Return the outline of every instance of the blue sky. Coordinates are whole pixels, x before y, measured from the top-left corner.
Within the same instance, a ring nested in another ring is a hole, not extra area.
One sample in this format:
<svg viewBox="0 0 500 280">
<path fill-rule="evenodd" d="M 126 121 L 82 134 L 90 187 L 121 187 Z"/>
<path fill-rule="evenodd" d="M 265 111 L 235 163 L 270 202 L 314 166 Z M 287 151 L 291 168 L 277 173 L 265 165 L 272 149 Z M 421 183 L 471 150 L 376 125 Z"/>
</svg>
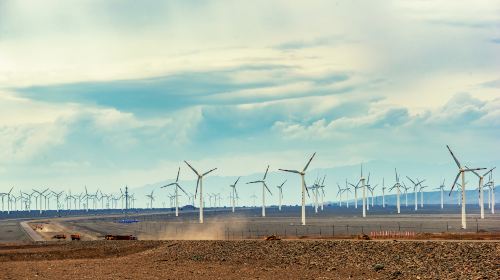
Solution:
<svg viewBox="0 0 500 280">
<path fill-rule="evenodd" d="M 354 166 L 362 162 L 385 162 L 417 174 L 427 172 L 434 166 L 453 165 L 444 146 L 449 143 L 470 164 L 489 166 L 499 162 L 500 115 L 500 1 L 476 1 L 472 4 L 454 1 L 309 1 L 292 5 L 287 1 L 129 1 L 53 1 L 33 2 L 0 0 L 0 189 L 12 185 L 24 188 L 45 185 L 63 189 L 88 187 L 114 190 L 126 184 L 137 187 L 174 178 L 181 160 L 190 160 L 201 169 L 219 167 L 217 177 L 257 174 L 269 163 L 272 168 L 300 168 L 311 153 L 317 152 L 318 156 L 311 167 L 315 169 Z M 346 178 L 329 178 L 331 185 Z M 433 174 L 435 182 L 445 175 Z M 187 180 L 191 174 L 183 168 Z"/>
</svg>

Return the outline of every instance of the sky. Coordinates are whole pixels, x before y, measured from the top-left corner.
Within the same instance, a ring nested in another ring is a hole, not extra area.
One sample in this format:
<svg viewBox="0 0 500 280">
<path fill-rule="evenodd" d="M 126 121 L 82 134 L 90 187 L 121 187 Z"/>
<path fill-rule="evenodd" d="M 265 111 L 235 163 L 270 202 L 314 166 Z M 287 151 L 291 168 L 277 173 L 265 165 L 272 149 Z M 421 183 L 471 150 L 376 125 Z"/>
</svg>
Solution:
<svg viewBox="0 0 500 280">
<path fill-rule="evenodd" d="M 357 175 L 361 161 L 376 170 L 376 162 L 388 167 L 374 177 L 392 176 L 394 166 L 407 171 L 405 175 L 427 177 L 438 185 L 443 176 L 453 181 L 456 171 L 445 145 L 449 144 L 468 165 L 493 168 L 500 158 L 500 1 L 299 1 L 189 1 L 91 1 L 22 1 L 0 0 L 0 192 L 12 186 L 29 189 L 47 186 L 57 189 L 81 191 L 84 187 L 114 192 L 125 185 L 135 188 L 171 180 L 181 165 L 181 179 L 194 180 L 193 173 L 182 163 L 185 159 L 201 170 L 219 168 L 213 175 L 231 181 L 237 176 L 258 177 L 269 164 L 276 183 L 282 180 L 278 168 L 301 169 L 313 152 L 318 153 L 310 168 L 316 177 L 321 170 L 350 167 L 348 177 Z M 298 199 L 297 185 L 285 194 L 290 204 Z M 341 174 L 326 180 L 329 186 L 346 180 Z M 428 173 L 434 166 L 447 174 Z"/>
</svg>

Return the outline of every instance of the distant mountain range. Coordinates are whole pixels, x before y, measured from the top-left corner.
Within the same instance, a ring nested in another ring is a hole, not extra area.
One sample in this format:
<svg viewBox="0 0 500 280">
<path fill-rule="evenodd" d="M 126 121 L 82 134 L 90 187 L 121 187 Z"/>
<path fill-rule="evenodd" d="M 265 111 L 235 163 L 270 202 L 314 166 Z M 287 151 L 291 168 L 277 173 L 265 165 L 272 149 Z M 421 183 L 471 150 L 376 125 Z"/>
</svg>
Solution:
<svg viewBox="0 0 500 280">
<path fill-rule="evenodd" d="M 441 204 L 441 195 L 440 191 L 433 191 L 431 192 L 424 192 L 424 204 Z M 460 198 L 460 194 L 455 191 L 449 196 L 449 191 L 444 191 L 443 196 L 444 204 L 458 204 L 458 199 Z M 478 191 L 469 190 L 471 191 L 466 191 L 466 200 L 467 204 L 479 204 L 479 200 Z M 397 205 L 397 199 L 396 194 L 385 195 L 385 203 L 388 205 Z M 497 206 L 500 202 L 500 186 L 495 187 L 495 199 Z M 414 205 L 414 192 L 408 194 L 408 205 Z M 382 204 L 382 196 L 377 196 L 374 198 L 376 204 Z M 488 203 L 488 191 L 484 191 L 484 202 L 486 206 Z M 400 197 L 400 201 L 401 205 L 405 205 L 405 195 L 403 192 Z M 418 203 L 420 207 L 421 196 L 419 192 L 418 197 Z M 354 198 L 350 197 L 350 202 L 354 202 Z M 338 199 L 330 202 L 331 203 L 337 203 Z M 361 197 L 358 197 L 358 200 L 361 201 Z M 498 207 L 500 208 L 500 204 Z M 371 197 L 370 200 L 371 203 Z"/>
</svg>

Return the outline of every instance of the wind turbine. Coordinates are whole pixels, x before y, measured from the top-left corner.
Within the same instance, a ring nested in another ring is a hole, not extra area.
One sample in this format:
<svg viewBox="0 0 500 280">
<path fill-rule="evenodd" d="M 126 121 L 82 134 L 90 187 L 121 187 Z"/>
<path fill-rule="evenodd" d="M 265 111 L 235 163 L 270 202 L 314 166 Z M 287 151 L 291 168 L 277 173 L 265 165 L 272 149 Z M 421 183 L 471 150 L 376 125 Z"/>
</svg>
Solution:
<svg viewBox="0 0 500 280">
<path fill-rule="evenodd" d="M 312 190 L 314 198 L 314 204 L 311 206 L 315 209 L 315 213 L 318 213 L 319 200 L 318 199 L 319 191 L 318 193 L 319 187 L 319 179 L 317 179 L 314 184 L 310 187 L 305 187 L 308 188 Z"/>
<path fill-rule="evenodd" d="M 255 194 L 251 194 L 253 195 L 249 197 L 253 199 L 253 207 L 256 207 L 256 200 L 257 196 Z"/>
<path fill-rule="evenodd" d="M 153 189 L 149 195 L 146 195 L 146 198 L 147 196 L 150 200 L 150 209 L 153 209 L 153 205 L 154 197 L 153 192 L 154 194 L 154 190 Z"/>
<path fill-rule="evenodd" d="M 385 207 L 385 191 L 386 187 L 385 186 L 385 181 L 383 177 L 382 190 L 382 205 L 384 209 Z"/>
<path fill-rule="evenodd" d="M 423 203 L 424 199 L 423 196 L 424 194 L 423 189 L 429 187 L 427 186 L 422 186 L 420 187 L 421 201 L 421 208 L 425 207 L 424 206 L 424 201 Z"/>
<path fill-rule="evenodd" d="M 359 180 L 357 185 L 353 185 L 352 183 L 348 183 L 350 185 L 354 188 L 354 197 L 355 195 L 354 201 L 355 209 L 359 208 L 358 207 L 358 189 L 360 188 L 359 185 Z M 347 178 L 346 181 L 347 182 Z"/>
<path fill-rule="evenodd" d="M 287 180 L 284 180 L 282 184 L 277 186 L 277 187 L 279 191 L 279 204 L 278 208 L 280 212 L 281 211 L 282 203 L 283 196 L 282 189 L 283 185 L 285 184 Z"/>
<path fill-rule="evenodd" d="M 200 198 L 199 217 L 199 222 L 201 223 L 205 222 L 203 220 L 203 177 L 217 169 L 218 168 L 214 168 L 206 172 L 201 174 L 195 169 L 186 161 L 184 161 L 188 166 L 197 176 L 197 181 L 195 195 L 195 199 L 198 191 L 198 186 L 200 189 Z"/>
<path fill-rule="evenodd" d="M 342 196 L 343 190 L 337 182 L 338 191 L 337 194 L 338 199 L 339 197 L 339 203 L 338 201 L 339 207 L 342 207 Z"/>
<path fill-rule="evenodd" d="M 489 181 L 487 184 L 489 188 L 490 196 L 490 206 L 491 214 L 494 214 L 495 212 L 495 185 L 493 180 L 492 171 L 489 176 Z"/>
<path fill-rule="evenodd" d="M 268 165 L 262 180 L 247 182 L 247 184 L 260 183 L 262 184 L 262 217 L 265 217 L 266 213 L 265 212 L 265 190 L 267 189 L 268 192 L 272 195 L 272 194 L 265 182 L 265 178 L 266 179 L 269 167 L 269 165 Z"/>
<path fill-rule="evenodd" d="M 415 211 L 419 210 L 418 209 L 418 186 L 421 186 L 421 182 L 422 183 L 426 180 L 419 181 L 418 178 L 416 179 L 417 183 L 410 178 L 411 177 L 406 176 L 406 177 L 414 186 L 414 193 L 415 207 Z"/>
<path fill-rule="evenodd" d="M 346 193 L 346 208 L 349 208 L 349 193 L 353 193 L 352 192 L 349 187 L 347 181 L 346 182 L 346 188 L 344 190 Z"/>
<path fill-rule="evenodd" d="M 355 189 L 355 197 L 356 195 L 355 202 L 355 208 L 357 208 L 357 193 L 356 189 L 357 189 L 360 183 L 361 183 L 362 192 L 363 196 L 362 205 L 363 205 L 363 209 L 362 214 L 363 212 L 363 218 L 367 217 L 366 216 L 367 205 L 366 200 L 366 186 L 369 184 L 365 185 L 365 179 L 363 176 L 363 172 L 362 163 L 361 165 L 361 169 L 360 178 L 357 184 L 355 185 L 351 184 Z M 369 180 L 370 174 L 369 174 L 367 183 Z"/>
<path fill-rule="evenodd" d="M 408 205 L 408 191 L 410 188 L 409 186 L 408 188 L 404 182 L 403 180 L 402 185 L 404 190 L 405 198 L 405 206 L 407 209 Z"/>
<path fill-rule="evenodd" d="M 189 196 L 185 190 L 181 187 L 179 183 L 180 168 L 179 166 L 176 180 L 175 182 L 174 182 L 161 187 L 161 188 L 165 188 L 174 185 L 175 187 L 175 215 L 177 218 L 178 214 L 179 205 L 178 196 L 179 198 L 178 189 L 179 189 L 187 195 L 185 196 Z"/>
<path fill-rule="evenodd" d="M 320 186 L 322 192 L 321 195 L 321 211 L 325 210 L 324 209 L 324 202 L 325 192 L 324 190 L 325 186 L 324 182 L 326 178 L 326 175 L 324 175 L 322 182 Z"/>
<path fill-rule="evenodd" d="M 462 229 L 466 229 L 466 211 L 465 206 L 466 208 L 465 189 L 465 172 L 472 171 L 482 170 L 487 168 L 466 168 L 468 167 L 463 168 L 458 160 L 453 153 L 448 145 L 446 145 L 456 164 L 459 169 L 459 171 L 451 187 L 450 194 L 449 193 L 450 196 L 453 189 L 458 180 L 458 179 L 461 174 L 462 180 L 462 205 L 461 209 L 462 219 Z"/>
<path fill-rule="evenodd" d="M 232 211 L 234 214 L 235 210 L 235 205 L 236 205 L 235 201 L 237 196 L 238 196 L 236 188 L 236 186 L 239 181 L 241 177 L 238 177 L 234 184 L 230 185 L 230 186 L 232 189 L 231 195 Z M 280 206 L 280 211 L 281 209 L 281 204 Z"/>
<path fill-rule="evenodd" d="M 479 195 L 480 213 L 481 219 L 484 219 L 484 202 L 483 185 L 483 181 L 485 176 L 486 176 L 493 171 L 496 167 L 494 167 L 482 175 L 478 174 L 476 171 L 472 170 L 471 170 L 479 179 Z"/>
<path fill-rule="evenodd" d="M 371 187 L 367 186 L 369 187 L 367 187 L 370 192 L 371 196 L 371 200 L 372 208 L 374 208 L 374 192 L 375 188 L 379 185 L 377 183 L 375 186 Z"/>
<path fill-rule="evenodd" d="M 2 197 L 2 212 L 4 212 L 4 198 L 6 195 L 7 199 L 7 214 L 10 214 L 10 196 L 13 189 L 13 186 L 8 193 L 0 193 L 0 194 Z"/>
<path fill-rule="evenodd" d="M 40 205 L 39 206 L 39 213 L 42 214 L 42 204 L 43 194 L 49 190 L 48 188 L 46 189 L 45 190 L 41 192 L 37 190 L 35 190 L 33 189 L 34 192 L 38 194 L 38 197 L 36 197 L 36 201 L 39 201 Z"/>
<path fill-rule="evenodd" d="M 285 172 L 289 172 L 298 174 L 301 176 L 302 190 L 302 202 L 301 215 L 301 219 L 302 225 L 306 225 L 305 208 L 305 193 L 306 191 L 309 197 L 309 193 L 306 188 L 305 175 L 307 173 L 305 173 L 316 153 L 314 153 L 311 157 L 306 165 L 302 171 L 292 170 L 282 169 L 278 169 Z"/>
<path fill-rule="evenodd" d="M 445 184 L 445 179 L 443 179 L 443 181 L 441 185 L 437 188 L 435 189 L 440 190 L 440 197 L 441 209 L 443 209 L 444 205 L 444 200 L 443 195 Z"/>
</svg>

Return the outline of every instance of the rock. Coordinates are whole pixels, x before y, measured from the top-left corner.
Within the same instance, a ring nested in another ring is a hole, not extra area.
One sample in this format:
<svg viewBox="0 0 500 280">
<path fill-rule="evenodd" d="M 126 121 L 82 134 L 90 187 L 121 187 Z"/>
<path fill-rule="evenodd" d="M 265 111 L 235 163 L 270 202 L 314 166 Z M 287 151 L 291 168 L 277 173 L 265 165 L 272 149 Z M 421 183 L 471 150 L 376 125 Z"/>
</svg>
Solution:
<svg viewBox="0 0 500 280">
<path fill-rule="evenodd" d="M 383 269 L 384 269 L 384 265 L 382 264 L 378 264 L 380 263 L 376 264 L 373 266 L 373 267 L 375 271 L 379 271 Z"/>
</svg>

